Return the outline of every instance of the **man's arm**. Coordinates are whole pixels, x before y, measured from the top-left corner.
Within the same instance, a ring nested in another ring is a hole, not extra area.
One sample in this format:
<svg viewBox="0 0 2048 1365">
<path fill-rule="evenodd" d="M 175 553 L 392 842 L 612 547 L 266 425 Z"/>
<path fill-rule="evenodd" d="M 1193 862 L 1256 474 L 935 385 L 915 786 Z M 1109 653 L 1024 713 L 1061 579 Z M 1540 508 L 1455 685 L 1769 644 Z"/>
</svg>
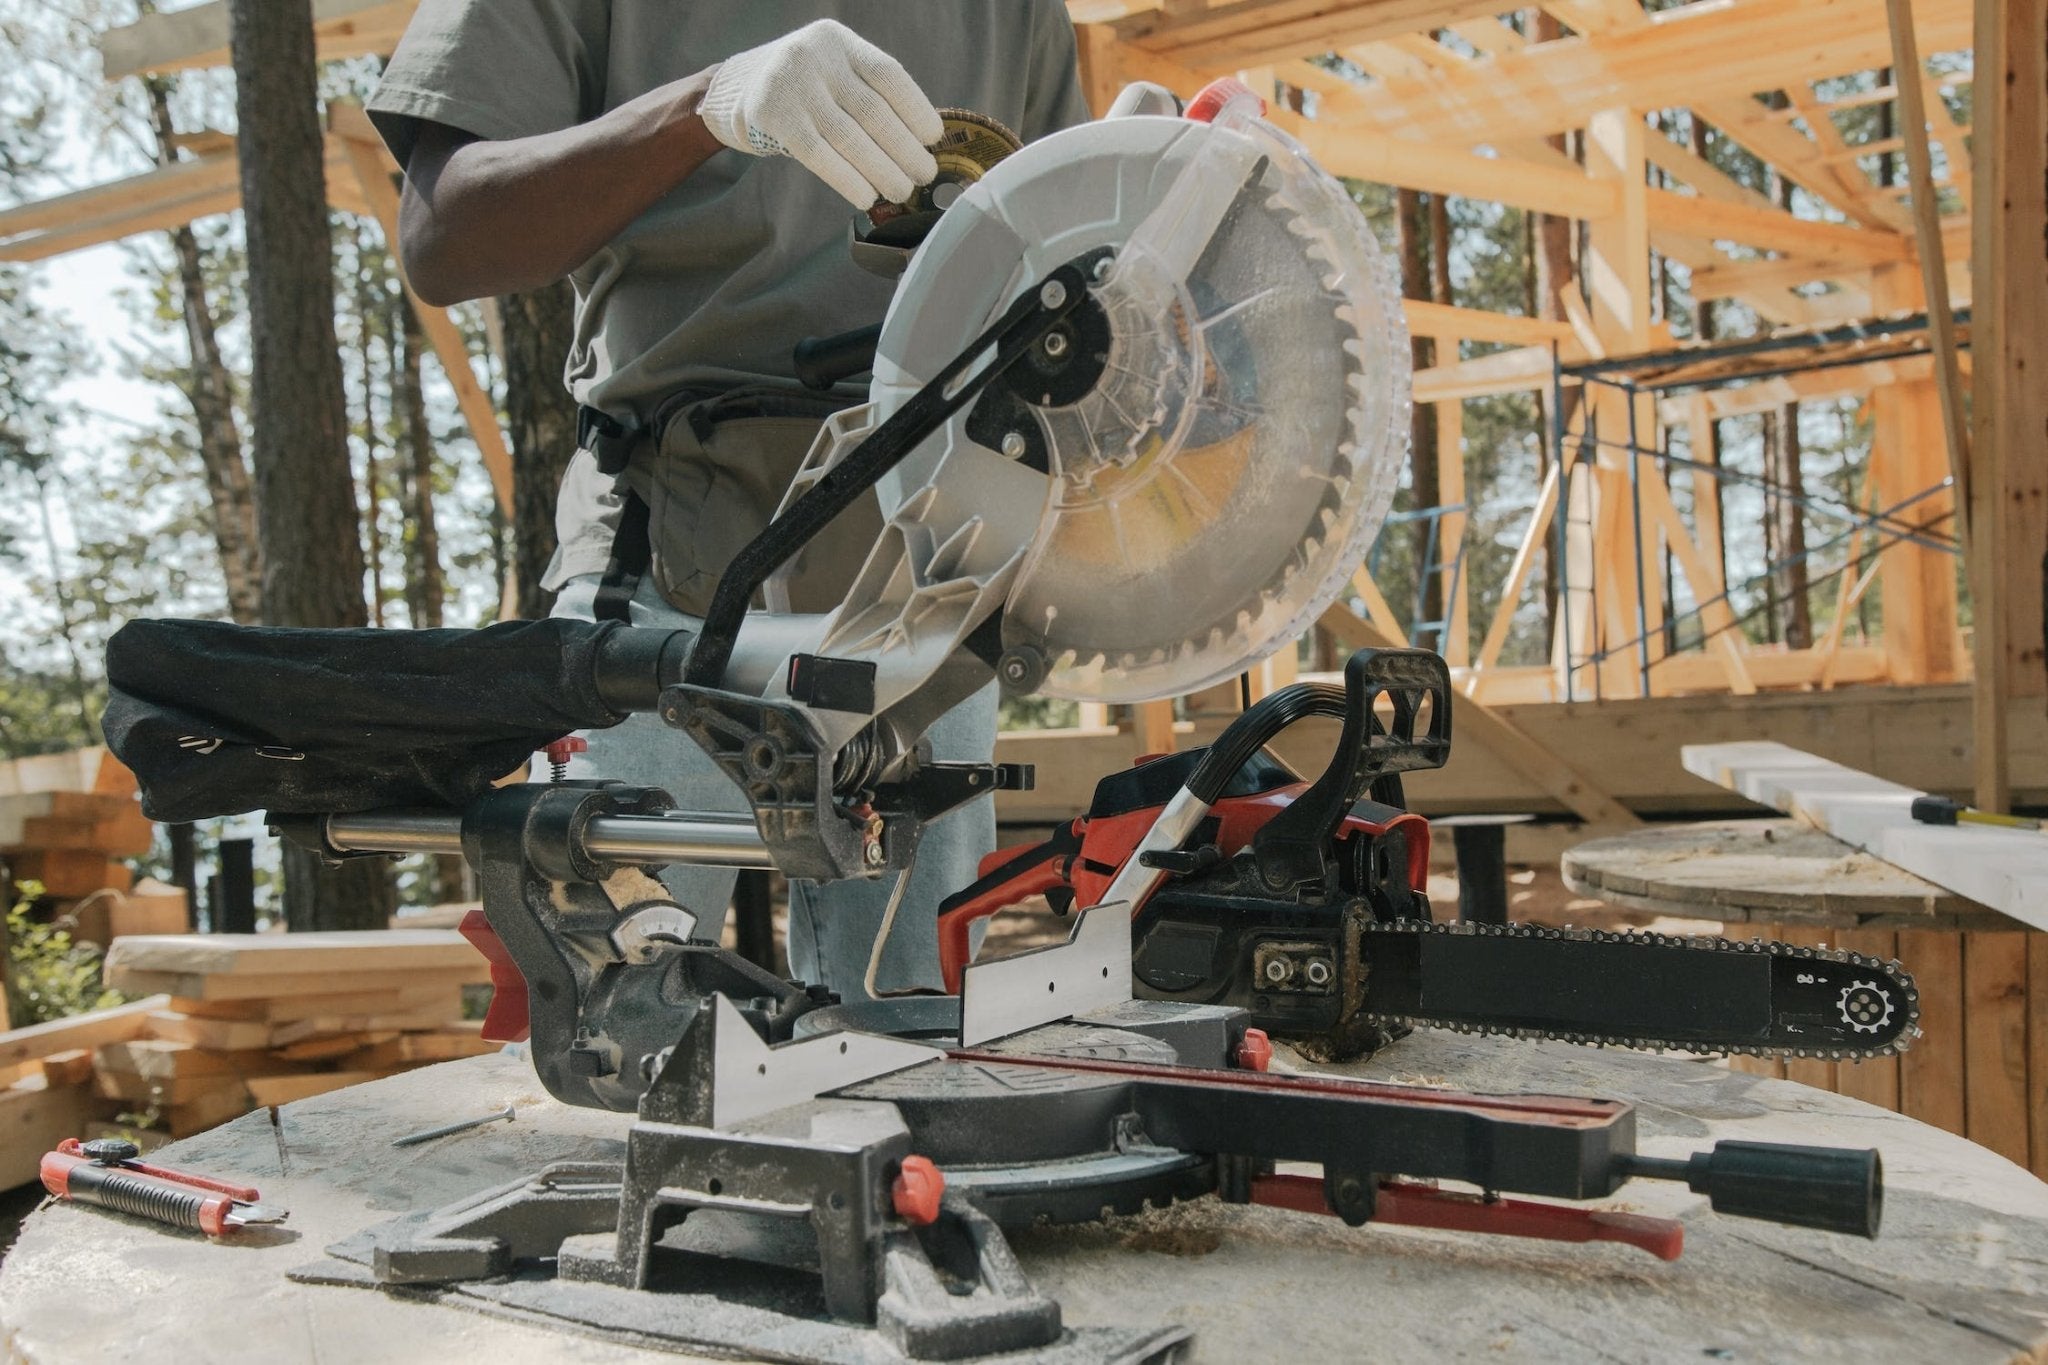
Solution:
<svg viewBox="0 0 2048 1365">
<path fill-rule="evenodd" d="M 650 92 L 589 122 L 552 133 L 506 141 L 487 141 L 441 123 L 422 123 L 407 169 L 400 224 L 401 250 L 409 281 L 422 299 L 436 305 L 536 288 L 566 276 L 723 147 L 698 112 L 713 73 L 705 72 Z"/>
<path fill-rule="evenodd" d="M 535 288 L 567 275 L 724 147 L 754 155 L 792 156 L 861 210 L 880 200 L 900 202 L 937 174 L 930 147 L 944 132 L 937 112 L 897 61 L 833 20 L 820 20 L 771 43 L 735 55 L 716 67 L 657 89 L 595 119 L 557 132 L 491 142 L 441 123 L 425 121 L 409 156 L 401 219 L 401 253 L 413 287 L 425 301 L 438 304 Z"/>
</svg>

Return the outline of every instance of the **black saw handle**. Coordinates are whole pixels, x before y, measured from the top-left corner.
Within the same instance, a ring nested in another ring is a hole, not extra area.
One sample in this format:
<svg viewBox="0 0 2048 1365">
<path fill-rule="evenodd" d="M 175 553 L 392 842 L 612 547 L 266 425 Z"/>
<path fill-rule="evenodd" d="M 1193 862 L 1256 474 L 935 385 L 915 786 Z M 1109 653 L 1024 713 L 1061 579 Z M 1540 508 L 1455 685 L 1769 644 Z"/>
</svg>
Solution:
<svg viewBox="0 0 2048 1365">
<path fill-rule="evenodd" d="M 1441 768 L 1449 756 L 1451 739 L 1451 689 L 1448 668 L 1441 657 L 1429 651 L 1366 649 L 1357 650 L 1347 662 L 1342 703 L 1343 729 L 1330 765 L 1307 790 L 1259 829 L 1250 844 L 1264 885 L 1276 893 L 1323 878 L 1332 839 L 1346 816 L 1373 786 L 1405 772 Z M 1391 723 L 1381 724 L 1376 707 L 1383 696 L 1392 703 Z M 1313 713 L 1330 713 L 1318 706 Z"/>
<path fill-rule="evenodd" d="M 1882 1219 L 1882 1162 L 1876 1149 L 1831 1148 L 1723 1139 L 1710 1150 L 1681 1160 L 1632 1155 L 1617 1156 L 1616 1171 L 1624 1176 L 1684 1181 L 1692 1191 L 1707 1195 L 1714 1212 L 1875 1239 Z"/>
</svg>

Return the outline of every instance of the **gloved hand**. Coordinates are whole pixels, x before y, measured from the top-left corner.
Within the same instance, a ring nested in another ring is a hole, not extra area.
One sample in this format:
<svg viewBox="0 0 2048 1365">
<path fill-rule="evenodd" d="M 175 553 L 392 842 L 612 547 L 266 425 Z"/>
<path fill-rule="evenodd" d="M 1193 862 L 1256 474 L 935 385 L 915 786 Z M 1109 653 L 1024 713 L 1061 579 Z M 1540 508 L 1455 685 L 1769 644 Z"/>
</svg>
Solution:
<svg viewBox="0 0 2048 1365">
<path fill-rule="evenodd" d="M 717 68 L 699 109 L 707 128 L 726 146 L 755 155 L 788 155 L 806 166 L 856 207 L 865 210 L 877 201 L 902 202 L 938 174 L 929 146 L 939 141 L 944 127 L 933 105 L 896 60 L 835 20 L 820 19 L 771 43 L 736 54 Z"/>
</svg>

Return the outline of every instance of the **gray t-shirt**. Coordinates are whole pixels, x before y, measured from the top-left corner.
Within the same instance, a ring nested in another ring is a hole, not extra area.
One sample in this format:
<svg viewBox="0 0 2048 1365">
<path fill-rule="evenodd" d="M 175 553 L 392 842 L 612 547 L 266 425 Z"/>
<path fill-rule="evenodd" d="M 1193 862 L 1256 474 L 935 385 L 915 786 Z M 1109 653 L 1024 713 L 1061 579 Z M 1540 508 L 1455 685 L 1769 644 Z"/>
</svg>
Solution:
<svg viewBox="0 0 2048 1365">
<path fill-rule="evenodd" d="M 567 128 L 820 18 L 835 18 L 897 58 L 937 106 L 968 108 L 998 118 L 1029 141 L 1089 117 L 1077 78 L 1073 27 L 1059 0 L 423 0 L 368 107 L 392 151 L 404 164 L 424 119 L 492 140 L 514 139 Z M 680 389 L 752 385 L 791 378 L 794 343 L 879 322 L 893 286 L 851 264 L 846 246 L 855 210 L 796 161 L 720 152 L 576 270 L 577 333 L 565 376 L 576 399 L 626 421 L 645 422 L 664 397 Z"/>
</svg>

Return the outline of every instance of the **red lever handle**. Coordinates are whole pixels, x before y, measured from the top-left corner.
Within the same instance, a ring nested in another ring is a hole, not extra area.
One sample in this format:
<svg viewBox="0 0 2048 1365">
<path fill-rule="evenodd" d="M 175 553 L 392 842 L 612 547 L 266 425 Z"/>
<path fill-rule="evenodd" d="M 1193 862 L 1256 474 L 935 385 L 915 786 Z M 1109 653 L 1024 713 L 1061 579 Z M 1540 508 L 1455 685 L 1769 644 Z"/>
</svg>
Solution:
<svg viewBox="0 0 2048 1365">
<path fill-rule="evenodd" d="M 1411 1181 L 1384 1181 L 1378 1187 L 1373 1222 L 1578 1243 L 1604 1241 L 1634 1245 L 1666 1261 L 1678 1259 L 1683 1249 L 1683 1226 L 1674 1220 L 1605 1210 L 1577 1208 L 1519 1200 L 1497 1199 L 1445 1191 Z M 1275 1174 L 1253 1179 L 1251 1202 L 1303 1212 L 1329 1213 L 1320 1177 Z"/>
<path fill-rule="evenodd" d="M 469 910 L 458 926 L 458 931 L 484 955 L 490 966 L 493 995 L 481 1029 L 481 1037 L 487 1041 L 500 1042 L 522 1041 L 528 1038 L 530 1027 L 528 988 L 522 974 L 482 909 Z"/>
</svg>

